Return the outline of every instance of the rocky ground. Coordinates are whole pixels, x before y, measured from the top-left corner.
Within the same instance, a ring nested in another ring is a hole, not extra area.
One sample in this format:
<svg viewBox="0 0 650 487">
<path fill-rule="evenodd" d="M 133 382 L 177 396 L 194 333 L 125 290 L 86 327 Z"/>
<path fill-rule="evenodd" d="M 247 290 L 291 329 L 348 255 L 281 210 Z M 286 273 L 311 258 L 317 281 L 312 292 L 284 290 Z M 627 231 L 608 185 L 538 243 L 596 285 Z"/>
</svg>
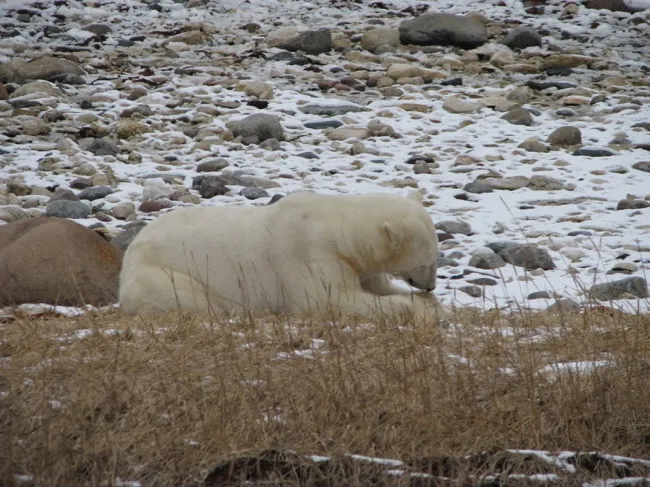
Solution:
<svg viewBox="0 0 650 487">
<path fill-rule="evenodd" d="M 41 214 L 66 217 L 102 231 L 123 249 L 142 224 L 175 207 L 197 205 L 264 205 L 295 190 L 313 190 L 325 193 L 396 192 L 418 187 L 439 229 L 442 253 L 437 294 L 444 303 L 516 309 L 564 305 L 574 307 L 590 298 L 646 311 L 650 308 L 646 277 L 650 247 L 648 209 L 650 205 L 650 55 L 648 44 L 650 13 L 645 2 L 588 2 L 595 9 L 574 2 L 458 1 L 421 4 L 408 1 L 218 1 L 57 0 L 2 3 L 0 9 L 0 220 L 6 222 Z"/>
</svg>

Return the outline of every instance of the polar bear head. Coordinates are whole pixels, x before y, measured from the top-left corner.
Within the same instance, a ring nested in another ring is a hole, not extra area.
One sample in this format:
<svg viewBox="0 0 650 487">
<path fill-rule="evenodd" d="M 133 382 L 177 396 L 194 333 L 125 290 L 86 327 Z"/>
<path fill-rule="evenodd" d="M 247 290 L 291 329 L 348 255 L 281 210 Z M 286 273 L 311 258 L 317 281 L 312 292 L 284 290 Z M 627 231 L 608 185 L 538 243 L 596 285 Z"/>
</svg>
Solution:
<svg viewBox="0 0 650 487">
<path fill-rule="evenodd" d="M 406 206 L 399 208 L 400 215 L 398 219 L 385 221 L 382 225 L 382 229 L 392 250 L 392 254 L 386 266 L 386 271 L 403 279 L 411 286 L 428 291 L 435 289 L 436 285 L 436 280 L 438 249 L 438 240 L 435 227 L 430 216 L 422 205 L 421 194 L 413 191 L 409 196 L 409 201 Z"/>
</svg>

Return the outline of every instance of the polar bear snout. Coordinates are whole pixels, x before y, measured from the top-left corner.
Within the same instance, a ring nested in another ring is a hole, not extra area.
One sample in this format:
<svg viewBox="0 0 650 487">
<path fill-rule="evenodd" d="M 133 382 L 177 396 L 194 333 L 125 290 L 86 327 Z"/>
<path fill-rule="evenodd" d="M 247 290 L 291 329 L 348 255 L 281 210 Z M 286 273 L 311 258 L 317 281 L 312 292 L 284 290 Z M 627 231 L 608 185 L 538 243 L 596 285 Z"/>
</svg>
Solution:
<svg viewBox="0 0 650 487">
<path fill-rule="evenodd" d="M 437 267 L 434 263 L 433 265 L 420 266 L 411 271 L 401 273 L 400 276 L 410 285 L 416 288 L 427 291 L 433 291 L 436 286 L 436 281 Z"/>
</svg>

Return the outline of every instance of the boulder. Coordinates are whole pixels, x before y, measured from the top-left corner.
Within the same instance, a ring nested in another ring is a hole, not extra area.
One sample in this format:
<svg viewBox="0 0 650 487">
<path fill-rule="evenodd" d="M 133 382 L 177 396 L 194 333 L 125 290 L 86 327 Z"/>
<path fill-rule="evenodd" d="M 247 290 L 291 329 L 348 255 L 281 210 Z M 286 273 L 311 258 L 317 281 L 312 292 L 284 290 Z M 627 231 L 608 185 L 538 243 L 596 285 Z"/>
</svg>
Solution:
<svg viewBox="0 0 650 487">
<path fill-rule="evenodd" d="M 98 306 L 116 302 L 122 258 L 122 252 L 94 231 L 68 219 L 49 217 L 38 217 L 31 219 L 21 220 L 0 226 L 0 304 L 43 303 L 55 305 L 79 306 L 87 304 Z"/>
</svg>

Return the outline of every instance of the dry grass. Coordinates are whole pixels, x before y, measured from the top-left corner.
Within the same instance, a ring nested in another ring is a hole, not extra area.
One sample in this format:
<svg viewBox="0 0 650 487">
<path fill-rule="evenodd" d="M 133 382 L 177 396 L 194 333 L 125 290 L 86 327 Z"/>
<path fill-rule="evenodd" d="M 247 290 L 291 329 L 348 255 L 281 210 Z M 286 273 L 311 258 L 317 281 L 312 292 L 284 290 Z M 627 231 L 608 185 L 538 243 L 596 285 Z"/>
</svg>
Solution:
<svg viewBox="0 0 650 487">
<path fill-rule="evenodd" d="M 116 312 L 74 318 L 48 317 L 20 319 L 0 326 L 0 485 L 14 485 L 18 474 L 32 476 L 29 484 L 54 486 L 113 485 L 120 478 L 152 485 L 198 485 L 221 461 L 270 449 L 341 457 L 347 453 L 402 459 L 416 465 L 438 456 L 501 451 L 507 448 L 598 451 L 650 459 L 650 317 L 596 309 L 570 315 L 526 314 L 508 317 L 469 311 L 458 317 L 459 324 L 446 328 L 406 322 L 362 323 L 271 317 L 217 324 L 172 314 L 157 320 L 125 317 Z M 354 471 L 340 463 L 337 482 L 296 481 L 303 485 L 368 485 L 377 473 Z M 597 362 L 602 366 L 581 372 L 572 367 L 556 374 L 543 369 L 550 364 L 571 361 Z M 285 479 L 257 485 L 295 485 Z"/>
</svg>

